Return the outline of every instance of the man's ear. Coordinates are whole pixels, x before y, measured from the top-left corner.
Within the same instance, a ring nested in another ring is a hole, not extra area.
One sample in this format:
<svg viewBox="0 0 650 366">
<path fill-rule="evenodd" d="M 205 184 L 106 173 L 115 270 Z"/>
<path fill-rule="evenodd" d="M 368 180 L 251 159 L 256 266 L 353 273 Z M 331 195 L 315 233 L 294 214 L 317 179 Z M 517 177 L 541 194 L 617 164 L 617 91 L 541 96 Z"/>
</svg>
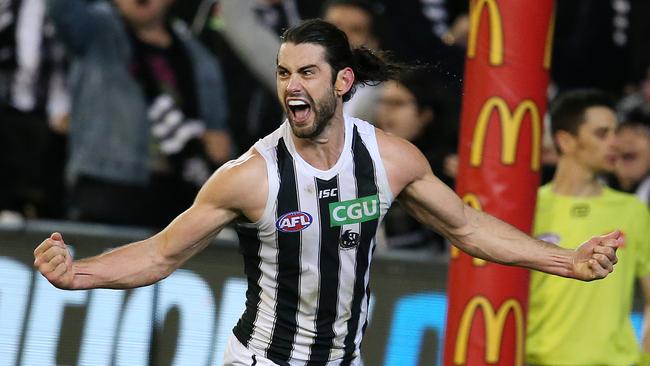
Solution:
<svg viewBox="0 0 650 366">
<path fill-rule="evenodd" d="M 568 131 L 560 130 L 555 133 L 554 138 L 556 144 L 559 151 L 561 155 L 569 154 L 575 149 L 576 143 L 576 137 Z"/>
<path fill-rule="evenodd" d="M 336 76 L 335 84 L 334 85 L 337 96 L 341 96 L 347 93 L 352 87 L 354 83 L 355 78 L 353 70 L 350 67 L 346 67 L 338 72 Z"/>
</svg>

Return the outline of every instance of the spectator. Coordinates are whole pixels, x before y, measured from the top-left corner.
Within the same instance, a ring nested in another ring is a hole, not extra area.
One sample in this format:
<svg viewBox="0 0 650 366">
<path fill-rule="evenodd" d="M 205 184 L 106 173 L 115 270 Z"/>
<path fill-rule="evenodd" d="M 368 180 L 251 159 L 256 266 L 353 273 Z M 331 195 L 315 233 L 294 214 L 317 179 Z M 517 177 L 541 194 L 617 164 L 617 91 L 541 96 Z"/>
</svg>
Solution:
<svg viewBox="0 0 650 366">
<path fill-rule="evenodd" d="M 625 15 L 629 15 L 629 26 L 627 29 L 627 47 L 628 49 L 625 68 L 627 76 L 627 87 L 633 86 L 647 75 L 647 70 L 650 63 L 650 47 L 647 46 L 650 44 L 650 23 L 647 16 L 650 12 L 650 2 L 643 0 L 617 0 L 618 3 L 624 3 L 629 1 L 629 12 Z M 620 18 L 615 20 L 620 24 L 626 24 Z"/>
<path fill-rule="evenodd" d="M 213 7 L 212 19 L 202 33 L 202 40 L 223 62 L 224 71 L 228 87 L 228 104 L 231 111 L 228 121 L 239 153 L 243 153 L 260 138 L 275 130 L 283 118 L 283 112 L 275 94 L 275 60 L 280 31 L 299 22 L 299 17 L 293 1 L 253 0 L 222 0 Z"/>
<path fill-rule="evenodd" d="M 323 19 L 335 25 L 340 29 L 345 32 L 351 47 L 355 48 L 364 47 L 371 49 L 379 49 L 379 42 L 376 35 L 376 12 L 371 3 L 363 0 L 328 0 L 323 6 L 322 15 Z"/>
<path fill-rule="evenodd" d="M 648 51 L 640 53 L 630 47 L 630 26 L 637 27 L 631 21 L 637 22 L 642 17 L 632 17 L 637 8 L 642 11 L 646 7 L 643 0 L 614 0 L 610 1 L 574 0 L 561 0 L 556 2 L 555 13 L 555 29 L 553 43 L 553 55 L 551 77 L 560 93 L 569 90 L 580 88 L 597 88 L 605 90 L 615 95 L 620 95 L 629 78 L 629 72 L 639 67 L 631 67 L 630 56 L 640 56 Z M 640 44 L 634 36 L 636 48 Z M 643 43 L 642 47 L 647 49 L 647 43 Z M 603 70 L 607 70 L 605 76 Z"/>
<path fill-rule="evenodd" d="M 377 12 L 370 2 L 363 0 L 328 0 L 323 6 L 322 15 L 323 19 L 335 25 L 344 32 L 348 38 L 351 47 L 355 48 L 364 47 L 374 50 L 379 50 L 379 42 L 376 29 L 377 25 Z M 377 85 L 360 85 L 360 87 L 353 96 L 344 106 L 344 113 L 348 114 L 357 118 L 372 121 L 373 116 L 378 97 L 380 93 L 381 87 Z"/>
<path fill-rule="evenodd" d="M 620 154 L 612 179 L 612 184 L 613 188 L 621 190 L 625 192 L 634 194 L 643 201 L 650 204 L 650 115 L 643 113 L 640 109 L 629 114 L 628 120 L 620 124 L 617 129 L 617 137 Z"/>
<path fill-rule="evenodd" d="M 45 5 L 42 1 L 8 0 L 0 3 L 0 114 L 2 118 L 0 125 L 0 144 L 3 150 L 0 156 L 0 171 L 4 172 L 0 183 L 0 213 L 0 218 L 41 217 L 57 218 L 61 216 L 64 192 L 62 171 L 65 158 L 65 133 L 68 105 L 64 82 L 65 62 L 63 46 L 56 36 L 52 23 L 45 15 Z"/>
<path fill-rule="evenodd" d="M 49 11 L 63 39 L 74 57 L 71 69 L 71 102 L 70 155 L 67 171 L 72 188 L 69 214 L 73 219 L 111 223 L 161 226 L 190 204 L 195 191 L 211 173 L 207 161 L 218 164 L 230 158 L 230 142 L 225 127 L 226 110 L 224 85 L 218 64 L 180 24 L 169 20 L 166 14 L 172 0 L 115 0 L 112 5 L 104 1 L 88 4 L 81 0 L 48 0 Z"/>
<path fill-rule="evenodd" d="M 648 115 L 650 115 L 650 64 L 646 71 L 645 78 L 639 82 L 639 89 L 623 98 L 622 98 L 617 107 L 621 120 L 625 121 L 629 120 L 629 114 L 634 111 Z"/>
<path fill-rule="evenodd" d="M 431 66 L 432 73 L 431 77 L 436 84 L 438 91 L 444 98 L 443 102 L 447 110 L 447 119 L 450 123 L 449 127 L 454 129 L 457 136 L 460 116 L 467 35 L 469 27 L 467 16 L 469 2 L 444 0 L 436 1 L 406 0 L 402 1 L 382 0 L 386 29 L 385 48 L 392 51 L 399 58 L 409 62 L 417 61 Z"/>
<path fill-rule="evenodd" d="M 276 16 L 266 16 L 265 21 L 284 19 L 287 25 L 293 25 L 301 21 L 293 0 L 219 0 L 220 29 L 224 38 L 239 58 L 247 66 L 259 82 L 266 86 L 268 90 L 276 91 L 275 79 L 276 69 L 275 61 L 280 42 L 279 35 L 275 30 L 283 27 L 280 23 L 267 23 L 260 21 L 259 14 L 269 14 L 273 11 Z M 252 33 L 256 37 L 250 37 Z"/>
<path fill-rule="evenodd" d="M 615 129 L 617 124 L 613 102 L 602 93 L 590 90 L 569 92 L 554 102 L 550 111 L 552 134 L 559 151 L 559 160 L 553 181 L 539 189 L 533 235 L 564 248 L 573 248 L 572 241 L 587 232 L 605 232 L 616 227 L 624 233 L 625 242 L 617 251 L 619 259 L 615 275 L 599 283 L 578 283 L 531 272 L 530 295 L 526 351 L 528 365 L 633 365 L 639 363 L 639 348 L 630 319 L 636 279 L 639 279 L 645 298 L 646 319 L 650 309 L 650 216 L 646 207 L 633 196 L 612 190 L 601 183 L 600 175 L 614 170 L 616 159 Z M 650 352 L 649 328 L 645 326 L 643 352 Z"/>
<path fill-rule="evenodd" d="M 387 82 L 380 94 L 375 116 L 376 126 L 387 132 L 410 141 L 423 152 L 432 168 L 435 175 L 448 185 L 453 186 L 456 162 L 455 143 L 448 144 L 443 117 L 443 110 L 439 101 L 436 97 L 436 86 L 424 71 L 414 71 L 395 81 Z M 443 238 L 427 229 L 409 215 L 399 204 L 395 202 L 385 218 L 385 229 L 388 246 L 392 248 L 412 248 L 428 246 L 433 246 L 441 252 L 445 247 Z"/>
</svg>

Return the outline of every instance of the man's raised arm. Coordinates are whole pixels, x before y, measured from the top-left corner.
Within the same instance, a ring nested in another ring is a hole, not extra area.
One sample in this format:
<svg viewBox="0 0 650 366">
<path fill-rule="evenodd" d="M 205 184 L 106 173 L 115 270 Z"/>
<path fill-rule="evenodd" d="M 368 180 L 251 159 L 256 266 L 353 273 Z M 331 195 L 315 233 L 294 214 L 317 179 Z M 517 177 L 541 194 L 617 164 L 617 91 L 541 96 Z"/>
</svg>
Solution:
<svg viewBox="0 0 650 366">
<path fill-rule="evenodd" d="M 575 250 L 565 249 L 533 238 L 510 225 L 488 214 L 478 211 L 467 205 L 447 186 L 434 176 L 425 157 L 411 143 L 378 131 L 381 155 L 384 161 L 392 189 L 404 207 L 419 221 L 440 233 L 462 250 L 475 257 L 503 264 L 520 266 L 566 277 L 587 280 L 603 278 L 613 270 L 613 265 L 617 262 L 616 249 L 620 244 L 620 232 L 616 231 L 604 236 L 594 237 Z"/>
<path fill-rule="evenodd" d="M 55 232 L 34 250 L 34 265 L 54 286 L 64 289 L 116 288 L 131 288 L 148 285 L 165 278 L 192 256 L 205 248 L 216 234 L 239 215 L 245 215 L 252 220 L 263 208 L 263 204 L 266 200 L 266 185 L 266 171 L 263 160 L 257 153 L 249 152 L 240 158 L 224 165 L 204 184 L 192 206 L 171 222 L 164 230 L 145 240 L 128 244 L 94 257 L 73 261 L 61 235 Z"/>
</svg>

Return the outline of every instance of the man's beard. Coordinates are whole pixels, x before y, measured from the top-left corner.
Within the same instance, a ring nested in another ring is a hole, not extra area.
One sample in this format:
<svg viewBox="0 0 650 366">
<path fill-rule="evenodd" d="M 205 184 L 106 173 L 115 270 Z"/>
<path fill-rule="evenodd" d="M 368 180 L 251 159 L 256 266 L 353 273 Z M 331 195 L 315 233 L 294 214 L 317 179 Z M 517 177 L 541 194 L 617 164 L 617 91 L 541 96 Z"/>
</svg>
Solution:
<svg viewBox="0 0 650 366">
<path fill-rule="evenodd" d="M 319 136 L 331 122 L 336 110 L 336 103 L 337 101 L 332 88 L 326 96 L 320 105 L 316 105 L 315 101 L 309 97 L 310 103 L 313 107 L 314 120 L 313 124 L 309 130 L 301 129 L 296 128 L 292 120 L 291 114 L 287 113 L 293 133 L 296 137 L 303 138 L 315 138 Z"/>
</svg>

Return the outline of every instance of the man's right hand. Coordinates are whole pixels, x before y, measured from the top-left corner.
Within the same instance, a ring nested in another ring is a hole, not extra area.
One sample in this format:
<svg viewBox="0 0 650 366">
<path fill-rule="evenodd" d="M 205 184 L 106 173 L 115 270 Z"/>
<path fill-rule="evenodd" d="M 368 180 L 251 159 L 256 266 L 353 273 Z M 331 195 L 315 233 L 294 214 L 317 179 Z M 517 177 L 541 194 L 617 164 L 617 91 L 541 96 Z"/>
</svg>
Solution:
<svg viewBox="0 0 650 366">
<path fill-rule="evenodd" d="M 56 232 L 43 241 L 34 251 L 34 265 L 44 277 L 56 287 L 63 289 L 71 289 L 74 276 L 74 272 L 72 268 L 72 257 L 66 246 L 60 233 Z"/>
</svg>

